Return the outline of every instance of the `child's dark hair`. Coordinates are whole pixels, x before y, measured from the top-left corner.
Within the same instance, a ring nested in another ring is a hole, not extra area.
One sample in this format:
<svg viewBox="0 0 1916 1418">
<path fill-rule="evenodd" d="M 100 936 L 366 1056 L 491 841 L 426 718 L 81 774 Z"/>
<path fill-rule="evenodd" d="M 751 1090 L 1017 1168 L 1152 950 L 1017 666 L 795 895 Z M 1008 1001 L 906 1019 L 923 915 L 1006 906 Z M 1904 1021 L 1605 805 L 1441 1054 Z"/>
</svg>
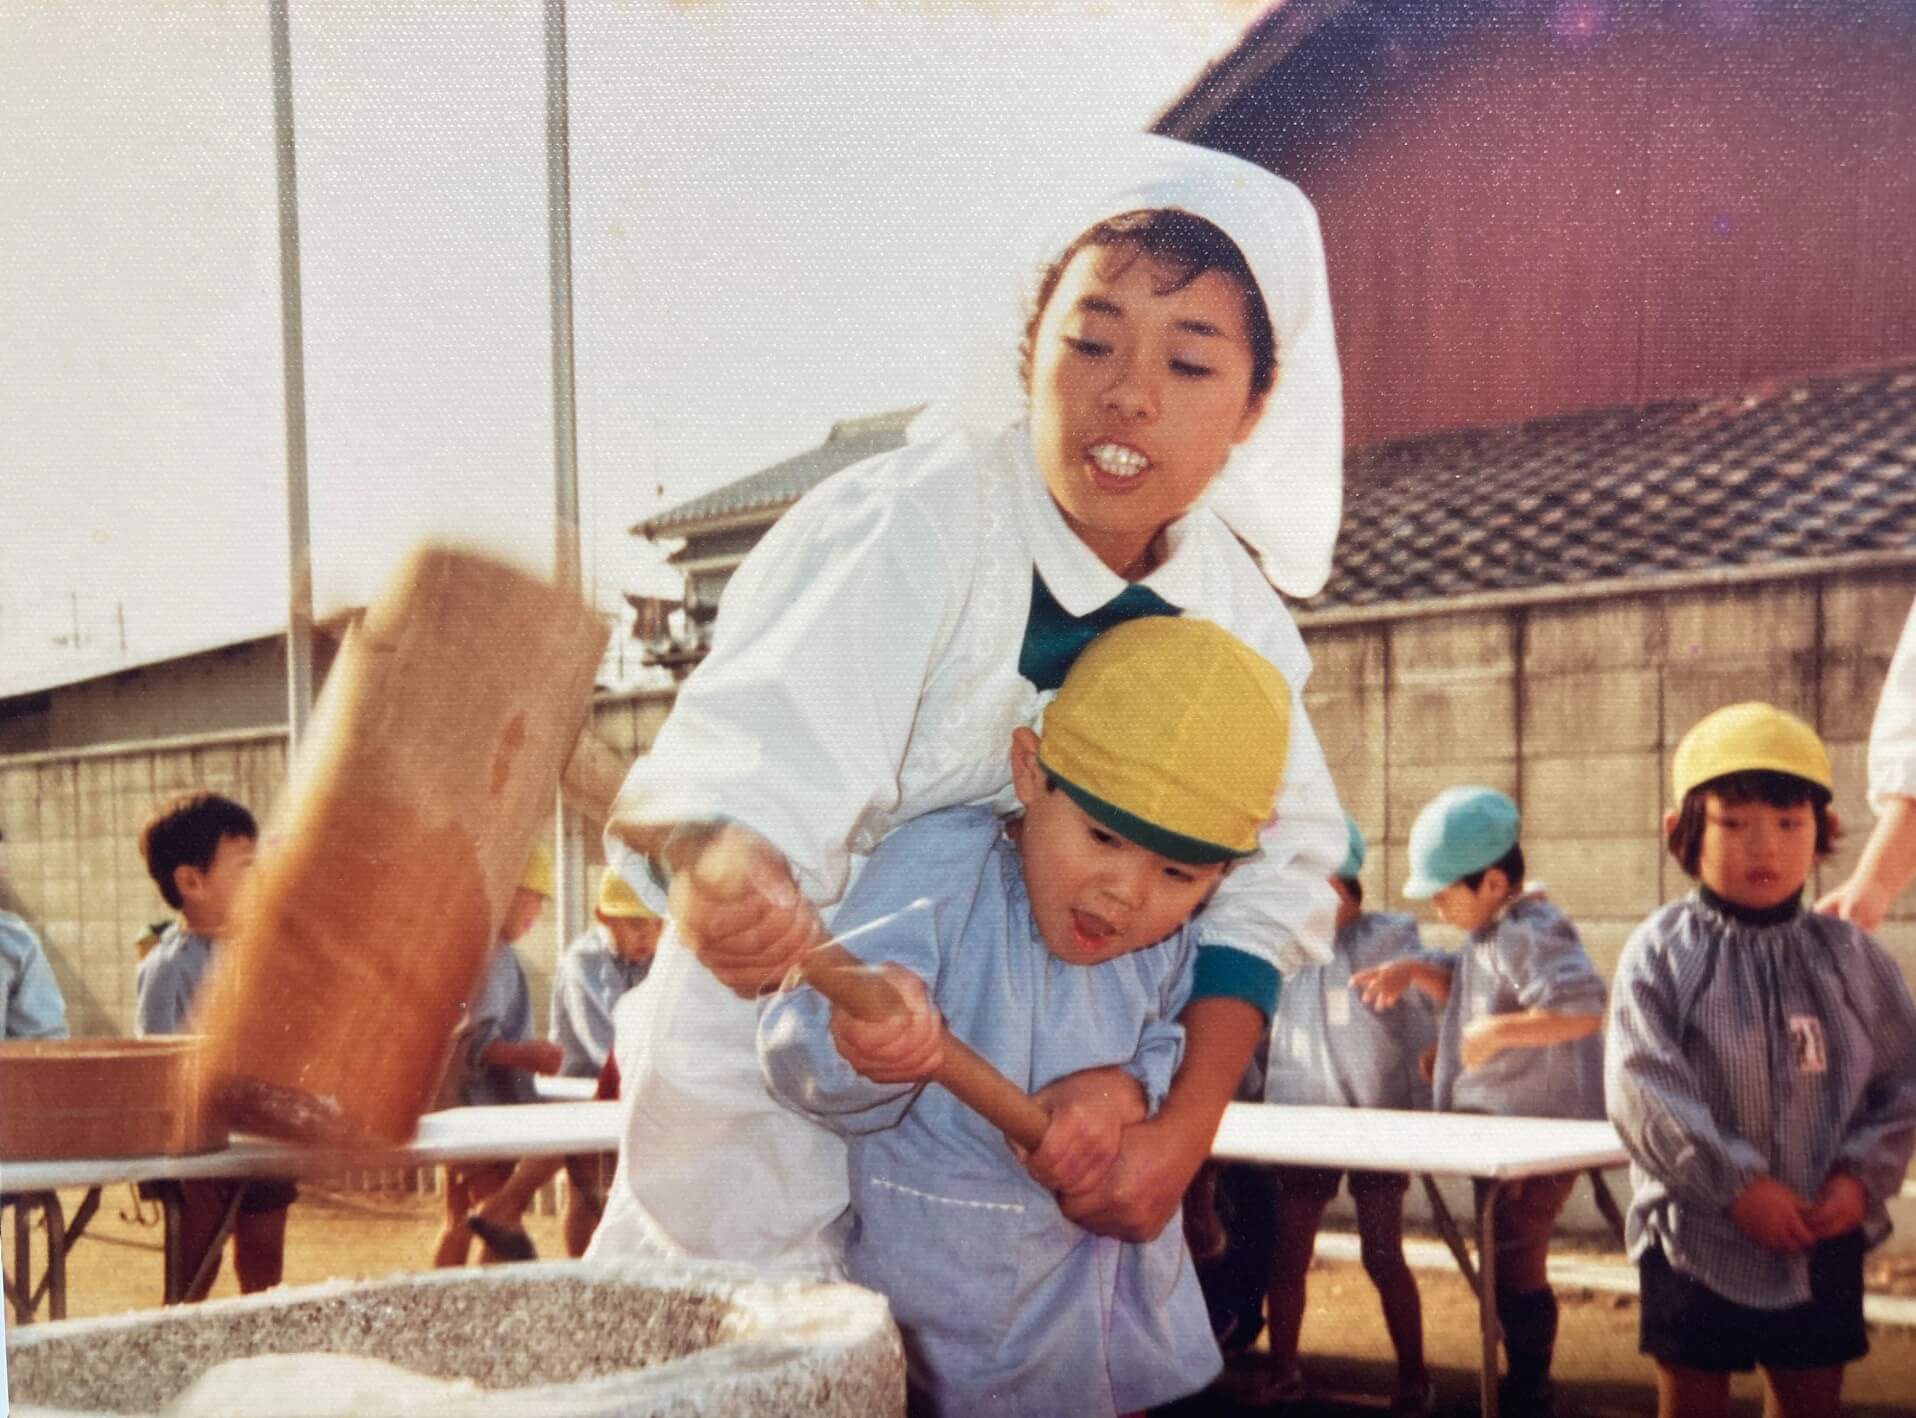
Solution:
<svg viewBox="0 0 1916 1418">
<path fill-rule="evenodd" d="M 139 845 L 149 873 L 167 904 L 177 910 L 184 906 L 173 877 L 179 866 L 190 866 L 203 871 L 211 866 L 221 840 L 229 836 L 256 840 L 259 834 L 254 817 L 244 806 L 217 794 L 201 791 L 180 796 L 159 809 L 141 831 Z"/>
<path fill-rule="evenodd" d="M 1349 894 L 1353 905 L 1361 907 L 1363 900 L 1363 887 L 1361 881 L 1355 877 L 1339 877 L 1338 879 Z"/>
<path fill-rule="evenodd" d="M 1728 805 L 1759 803 L 1773 808 L 1784 809 L 1810 803 L 1815 819 L 1815 852 L 1820 858 L 1833 850 L 1834 838 L 1828 813 L 1831 791 L 1807 779 L 1779 771 L 1751 769 L 1719 776 L 1689 789 L 1666 839 L 1667 849 L 1688 876 L 1696 877 L 1702 839 L 1707 819 L 1706 796 L 1713 793 Z"/>
<path fill-rule="evenodd" d="M 1525 880 L 1526 870 L 1524 857 L 1520 844 L 1514 844 L 1498 861 L 1458 879 L 1470 891 L 1476 891 L 1490 870 L 1501 870 L 1512 890 L 1520 890 Z"/>
<path fill-rule="evenodd" d="M 1181 268 L 1180 274 L 1157 289 L 1160 296 L 1183 289 L 1211 270 L 1219 271 L 1232 279 L 1242 292 L 1247 338 L 1252 356 L 1250 395 L 1254 399 L 1268 392 L 1275 378 L 1277 358 L 1276 339 L 1262 293 L 1245 257 L 1232 239 L 1212 222 L 1177 209 L 1147 209 L 1114 216 L 1098 223 L 1079 235 L 1043 273 L 1020 348 L 1020 383 L 1028 388 L 1037 328 L 1064 271 L 1076 254 L 1086 248 L 1129 248 L 1130 254 L 1106 276 L 1115 277 L 1140 255 Z"/>
</svg>

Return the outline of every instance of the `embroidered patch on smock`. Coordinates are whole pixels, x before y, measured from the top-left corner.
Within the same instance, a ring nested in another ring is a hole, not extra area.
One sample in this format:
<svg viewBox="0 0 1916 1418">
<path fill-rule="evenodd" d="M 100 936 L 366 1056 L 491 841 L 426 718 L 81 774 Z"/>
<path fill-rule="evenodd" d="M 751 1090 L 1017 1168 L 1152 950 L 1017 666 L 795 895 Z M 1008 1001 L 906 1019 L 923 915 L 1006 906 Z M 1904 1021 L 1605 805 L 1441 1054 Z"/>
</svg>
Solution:
<svg viewBox="0 0 1916 1418">
<path fill-rule="evenodd" d="M 1827 1072 L 1827 1052 L 1821 1020 L 1813 1015 L 1791 1015 L 1788 1021 L 1792 1050 L 1792 1059 L 1795 1070 L 1801 1073 L 1821 1074 Z"/>
</svg>

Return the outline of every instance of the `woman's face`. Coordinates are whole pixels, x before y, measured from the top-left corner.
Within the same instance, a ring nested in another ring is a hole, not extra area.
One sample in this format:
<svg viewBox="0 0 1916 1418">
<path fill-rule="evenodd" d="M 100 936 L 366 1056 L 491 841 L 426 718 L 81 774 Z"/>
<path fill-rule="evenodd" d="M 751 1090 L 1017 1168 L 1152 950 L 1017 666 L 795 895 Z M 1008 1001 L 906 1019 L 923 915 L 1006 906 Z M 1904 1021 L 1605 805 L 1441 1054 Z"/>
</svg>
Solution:
<svg viewBox="0 0 1916 1418">
<path fill-rule="evenodd" d="M 1251 398 L 1252 352 L 1246 335 L 1243 294 L 1233 278 L 1214 269 L 1173 290 L 1181 270 L 1128 246 L 1082 248 L 1069 262 L 1041 316 L 1032 345 L 1030 401 L 1033 449 L 1045 485 L 1074 532 L 1116 573 L 1134 578 L 1150 569 L 1139 562 L 1160 529 L 1186 512 L 1222 468 L 1231 451 L 1254 428 L 1264 401 Z"/>
</svg>

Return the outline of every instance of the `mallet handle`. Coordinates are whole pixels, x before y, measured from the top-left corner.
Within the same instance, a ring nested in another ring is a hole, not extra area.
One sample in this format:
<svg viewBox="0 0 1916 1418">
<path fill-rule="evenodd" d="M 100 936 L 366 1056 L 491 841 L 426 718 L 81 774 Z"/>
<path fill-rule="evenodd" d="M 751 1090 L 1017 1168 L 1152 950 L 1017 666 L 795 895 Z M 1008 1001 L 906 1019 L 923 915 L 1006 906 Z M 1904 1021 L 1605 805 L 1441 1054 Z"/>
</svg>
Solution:
<svg viewBox="0 0 1916 1418">
<path fill-rule="evenodd" d="M 1050 1121 L 1045 1109 L 986 1060 L 947 1030 L 941 1064 L 932 1078 L 1025 1150 L 1036 1150 Z M 906 1001 L 879 973 L 833 942 L 805 953 L 798 968 L 802 978 L 834 1004 L 863 1022 L 878 1022 L 905 1012 Z"/>
</svg>

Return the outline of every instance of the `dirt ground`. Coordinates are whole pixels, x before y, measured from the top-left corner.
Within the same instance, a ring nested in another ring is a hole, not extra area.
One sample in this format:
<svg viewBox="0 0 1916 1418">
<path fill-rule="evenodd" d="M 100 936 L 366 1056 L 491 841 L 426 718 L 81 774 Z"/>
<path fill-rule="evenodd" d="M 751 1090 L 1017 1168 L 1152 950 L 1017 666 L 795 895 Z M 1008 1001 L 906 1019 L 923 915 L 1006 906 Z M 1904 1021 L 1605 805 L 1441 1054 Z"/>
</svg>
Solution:
<svg viewBox="0 0 1916 1418">
<path fill-rule="evenodd" d="M 404 1193 L 343 1192 L 307 1184 L 289 1216 L 285 1277 L 288 1284 L 306 1284 L 333 1277 L 376 1276 L 425 1267 L 439 1226 L 438 1198 Z M 1313 1268 L 1303 1342 L 1308 1377 L 1325 1399 L 1314 1411 L 1326 1415 L 1380 1412 L 1391 1380 L 1388 1344 L 1372 1289 L 1356 1265 L 1321 1261 Z M 1637 1312 L 1634 1297 L 1562 1290 L 1563 1318 L 1556 1366 L 1562 1415 L 1642 1415 L 1652 1409 L 1649 1363 L 1636 1353 Z M 129 1187 L 106 1191 L 99 1213 L 69 1259 L 69 1316 L 120 1314 L 157 1304 L 162 1276 L 158 1208 L 136 1202 Z M 1474 1412 L 1478 1339 L 1474 1299 L 1455 1272 L 1420 1271 L 1429 1353 L 1446 1414 Z M 1916 1329 L 1880 1329 L 1872 1334 L 1873 1352 L 1849 1371 L 1845 1410 L 1862 1418 L 1916 1415 Z M 1177 1407 L 1179 1418 L 1205 1414 L 1236 1415 L 1258 1412 L 1215 1391 Z M 557 1217 L 534 1215 L 527 1222 L 542 1257 L 563 1256 Z M 1760 1413 L 1760 1389 L 1753 1378 L 1739 1384 L 1740 1414 Z M 215 1298 L 236 1294 L 229 1262 L 214 1289 Z M 70 1215 L 82 1197 L 76 1192 L 62 1195 Z"/>
</svg>

